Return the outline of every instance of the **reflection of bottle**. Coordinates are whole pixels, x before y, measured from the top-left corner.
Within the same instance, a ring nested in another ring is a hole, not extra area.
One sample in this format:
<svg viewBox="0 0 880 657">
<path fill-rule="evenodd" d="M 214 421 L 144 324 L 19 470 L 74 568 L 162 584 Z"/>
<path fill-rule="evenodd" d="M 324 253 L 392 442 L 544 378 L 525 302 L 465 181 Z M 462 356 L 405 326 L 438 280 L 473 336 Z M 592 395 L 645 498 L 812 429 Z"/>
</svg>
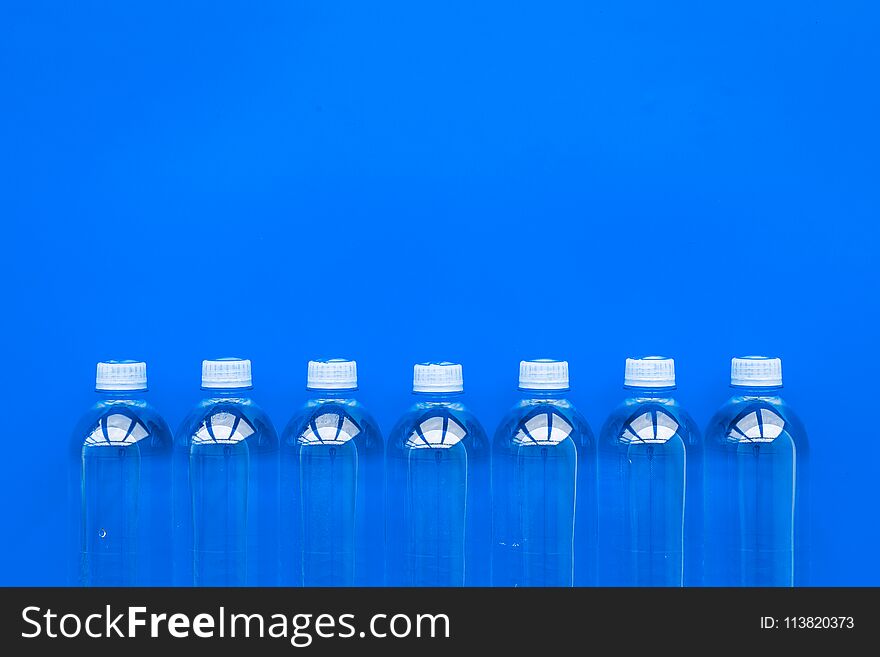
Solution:
<svg viewBox="0 0 880 657">
<path fill-rule="evenodd" d="M 101 586 L 166 585 L 170 582 L 168 567 L 170 543 L 171 509 L 169 496 L 171 436 L 166 423 L 144 399 L 147 388 L 146 363 L 133 361 L 107 361 L 97 365 L 96 389 L 101 398 L 80 422 L 75 435 L 72 467 L 70 472 L 71 528 L 70 537 L 78 544 L 71 583 Z"/>
<path fill-rule="evenodd" d="M 481 425 L 460 401 L 463 388 L 461 365 L 446 362 L 417 364 L 414 369 L 413 391 L 418 401 L 398 422 L 389 440 L 387 455 L 388 480 L 387 495 L 387 572 L 389 584 L 404 586 L 437 586 L 488 585 L 491 520 L 489 509 L 489 444 Z"/>
<path fill-rule="evenodd" d="M 565 397 L 569 388 L 568 363 L 564 361 L 536 360 L 520 362 L 519 386 L 524 396 L 503 419 L 493 441 L 492 479 L 493 499 L 493 551 L 492 584 L 498 586 L 557 586 L 588 585 L 594 583 L 596 528 L 596 453 L 592 431 L 584 418 Z"/>
<path fill-rule="evenodd" d="M 282 554 L 284 583 L 309 586 L 377 586 L 383 584 L 383 545 L 384 451 L 381 433 L 374 419 L 355 398 L 357 387 L 356 361 L 342 359 L 309 361 L 307 387 L 314 395 L 288 424 L 282 436 Z"/>
<path fill-rule="evenodd" d="M 808 445 L 802 424 L 779 395 L 782 379 L 780 359 L 752 356 L 732 359 L 731 384 L 736 392 L 712 418 L 706 435 L 706 584 L 726 586 L 789 586 L 805 584 L 808 564 L 807 551 L 808 496 L 807 481 Z"/>
<path fill-rule="evenodd" d="M 641 359 L 627 359 L 625 384 L 630 396 L 614 410 L 602 429 L 599 445 L 600 523 L 600 583 L 607 585 L 678 586 L 696 581 L 700 567 L 701 475 L 701 446 L 696 425 L 671 396 L 675 387 L 674 362 L 670 358 L 649 357 Z"/>
<path fill-rule="evenodd" d="M 214 586 L 272 585 L 277 583 L 278 557 L 277 529 L 278 521 L 278 440 L 270 419 L 248 396 L 252 385 L 250 360 L 219 359 L 202 361 L 202 387 L 208 394 L 185 419 L 175 439 L 174 462 L 175 581 L 181 585 Z"/>
</svg>

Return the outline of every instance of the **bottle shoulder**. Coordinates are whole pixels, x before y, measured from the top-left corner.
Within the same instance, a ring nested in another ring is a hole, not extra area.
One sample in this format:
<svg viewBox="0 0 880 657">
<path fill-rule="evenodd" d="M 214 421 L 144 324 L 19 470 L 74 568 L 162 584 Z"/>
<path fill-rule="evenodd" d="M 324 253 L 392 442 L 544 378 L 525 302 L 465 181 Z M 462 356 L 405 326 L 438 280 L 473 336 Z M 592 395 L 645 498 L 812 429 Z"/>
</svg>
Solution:
<svg viewBox="0 0 880 657">
<path fill-rule="evenodd" d="M 568 399 L 521 399 L 506 412 L 495 431 L 493 442 L 496 446 L 501 447 L 519 443 L 523 435 L 540 442 L 553 438 L 553 442 L 560 442 L 565 438 L 570 438 L 578 445 L 592 445 L 595 439 L 592 429 L 583 414 Z"/>
<path fill-rule="evenodd" d="M 787 418 L 793 422 L 800 421 L 796 413 L 783 397 L 776 395 L 761 396 L 745 395 L 734 395 L 727 399 L 718 409 L 713 417 L 734 417 L 748 411 L 761 408 L 770 409 L 778 414 Z"/>
<path fill-rule="evenodd" d="M 677 434 L 685 445 L 694 447 L 700 445 L 702 439 L 699 427 L 687 411 L 674 397 L 662 398 L 646 398 L 630 397 L 625 399 L 612 410 L 602 427 L 600 433 L 600 444 L 609 445 L 631 444 L 641 442 L 664 442 Z"/>
<path fill-rule="evenodd" d="M 92 405 L 80 418 L 75 426 L 72 441 L 76 450 L 85 445 L 94 446 L 109 444 L 129 445 L 147 439 L 154 448 L 170 447 L 172 440 L 172 433 L 169 426 L 163 417 L 150 403 L 143 399 L 129 400 L 101 400 Z"/>
<path fill-rule="evenodd" d="M 194 443 L 217 442 L 239 442 L 243 440 L 263 446 L 270 447 L 277 446 L 278 440 L 276 430 L 267 413 L 251 397 L 209 397 L 201 399 L 190 411 L 180 425 L 175 435 L 175 444 L 186 447 Z"/>
<path fill-rule="evenodd" d="M 727 400 L 715 413 L 710 420 L 706 430 L 706 441 L 712 445 L 753 440 L 771 440 L 785 433 L 799 447 L 806 448 L 808 441 L 804 426 L 799 417 L 787 402 L 781 397 L 776 395 L 770 396 L 734 395 Z"/>
<path fill-rule="evenodd" d="M 332 443 L 346 442 L 352 439 L 369 447 L 381 447 L 383 443 L 382 433 L 377 421 L 364 405 L 354 398 L 331 398 L 329 399 L 311 399 L 302 404 L 295 412 L 282 432 L 281 441 L 283 445 L 292 446 L 299 444 Z"/>
<path fill-rule="evenodd" d="M 488 449 L 489 443 L 487 435 L 482 425 L 472 411 L 462 403 L 457 401 L 440 403 L 426 402 L 416 402 L 400 417 L 389 436 L 389 447 L 397 449 L 407 449 L 415 447 L 455 444 L 461 443 L 479 449 Z"/>
</svg>

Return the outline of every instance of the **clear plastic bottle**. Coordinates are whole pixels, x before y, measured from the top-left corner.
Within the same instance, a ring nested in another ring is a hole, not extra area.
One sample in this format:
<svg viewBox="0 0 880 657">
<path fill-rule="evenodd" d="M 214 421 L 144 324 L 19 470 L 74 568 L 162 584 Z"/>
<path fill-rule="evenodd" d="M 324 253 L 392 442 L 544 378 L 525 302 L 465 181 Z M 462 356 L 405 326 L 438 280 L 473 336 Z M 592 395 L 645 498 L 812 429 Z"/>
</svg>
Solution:
<svg viewBox="0 0 880 657">
<path fill-rule="evenodd" d="M 214 586 L 269 586 L 277 584 L 278 564 L 279 485 L 278 438 L 269 417 L 250 397 L 252 382 L 250 361 L 235 358 L 202 361 L 202 389 L 206 395 L 187 416 L 175 437 L 173 461 L 174 465 L 175 583 L 179 585 Z"/>
<path fill-rule="evenodd" d="M 809 560 L 808 555 L 808 442 L 802 423 L 780 396 L 782 385 L 781 359 L 756 356 L 731 359 L 731 382 L 735 393 L 712 418 L 706 433 L 706 536 L 707 544 L 705 584 L 721 586 L 784 586 L 803 585 L 807 582 Z"/>
<path fill-rule="evenodd" d="M 309 362 L 307 388 L 313 395 L 289 422 L 282 435 L 282 552 L 284 583 L 291 585 L 320 586 L 381 586 L 384 573 L 384 444 L 378 424 L 357 399 L 357 366 L 354 360 L 330 359 Z"/>
<path fill-rule="evenodd" d="M 397 423 L 390 437 L 387 450 L 387 579 L 391 586 L 487 586 L 490 579 L 491 526 L 490 503 L 490 446 L 484 431 L 477 419 L 462 403 L 463 383 L 461 365 L 447 362 L 418 364 L 414 366 L 413 389 L 417 401 Z"/>
<path fill-rule="evenodd" d="M 125 360 L 100 362 L 97 366 L 96 389 L 100 399 L 80 421 L 75 430 L 69 479 L 71 559 L 70 583 L 91 586 L 154 586 L 170 584 L 171 502 L 170 498 L 171 434 L 165 421 L 145 399 L 147 389 L 146 366 L 145 362 Z"/>
<path fill-rule="evenodd" d="M 600 584 L 616 586 L 679 586 L 698 582 L 701 559 L 702 494 L 701 490 L 702 448 L 698 430 L 694 422 L 673 397 L 675 386 L 674 362 L 671 358 L 648 357 L 640 359 L 627 359 L 624 385 L 629 395 L 611 414 L 602 429 L 599 444 L 600 557 Z"/>
<path fill-rule="evenodd" d="M 596 490 L 596 446 L 592 432 L 586 420 L 566 397 L 569 390 L 568 362 L 542 359 L 520 362 L 519 389 L 524 396 L 503 418 L 494 437 L 492 459 L 493 521 L 493 553 L 492 582 L 494 586 L 556 586 L 591 585 L 595 583 L 595 568 L 597 513 Z"/>
</svg>

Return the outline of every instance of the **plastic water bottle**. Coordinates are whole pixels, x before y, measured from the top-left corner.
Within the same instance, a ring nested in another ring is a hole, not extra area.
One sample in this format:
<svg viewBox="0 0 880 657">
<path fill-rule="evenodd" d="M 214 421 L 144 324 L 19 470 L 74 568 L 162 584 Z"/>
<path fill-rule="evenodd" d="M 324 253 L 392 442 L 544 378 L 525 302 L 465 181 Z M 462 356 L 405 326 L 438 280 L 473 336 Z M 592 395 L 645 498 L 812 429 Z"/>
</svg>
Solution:
<svg viewBox="0 0 880 657">
<path fill-rule="evenodd" d="M 493 558 L 492 583 L 496 586 L 555 586 L 590 585 L 594 583 L 597 518 L 596 485 L 596 446 L 592 432 L 586 420 L 566 397 L 569 387 L 568 362 L 542 359 L 520 362 L 519 387 L 523 397 L 505 416 L 497 429 L 492 446 L 493 534 Z"/>
<path fill-rule="evenodd" d="M 611 414 L 601 432 L 599 444 L 600 526 L 600 584 L 621 586 L 680 586 L 698 581 L 701 557 L 699 548 L 702 519 L 701 488 L 701 445 L 697 427 L 673 397 L 675 386 L 674 360 L 670 358 L 649 357 L 640 359 L 627 359 L 624 385 L 629 395 Z"/>
<path fill-rule="evenodd" d="M 808 442 L 801 422 L 779 395 L 782 384 L 781 359 L 749 356 L 732 359 L 730 380 L 735 393 L 712 418 L 706 433 L 706 584 L 725 586 L 791 586 L 806 584 L 808 565 Z"/>
<path fill-rule="evenodd" d="M 70 538 L 76 544 L 71 546 L 71 583 L 92 586 L 144 586 L 170 584 L 170 538 L 171 530 L 170 470 L 171 435 L 166 423 L 145 399 L 147 389 L 146 366 L 144 362 L 126 360 L 101 362 L 97 365 L 96 388 L 99 399 L 78 424 L 75 433 L 70 472 Z"/>
<path fill-rule="evenodd" d="M 390 436 L 387 453 L 387 575 L 389 584 L 400 586 L 486 586 L 490 579 L 491 520 L 490 511 L 490 447 L 483 428 L 462 402 L 463 382 L 461 365 L 443 362 L 418 364 L 414 366 L 413 389 L 416 402 L 397 424 Z"/>
<path fill-rule="evenodd" d="M 282 435 L 282 508 L 284 580 L 286 584 L 312 586 L 378 586 L 383 584 L 384 554 L 384 447 L 378 424 L 357 399 L 357 368 L 355 360 L 329 359 L 308 362 L 307 388 L 312 396 L 290 421 Z"/>
<path fill-rule="evenodd" d="M 278 563 L 278 522 L 279 451 L 277 435 L 267 415 L 249 396 L 252 388 L 251 361 L 242 359 L 227 358 L 202 361 L 202 388 L 206 395 L 189 414 L 175 437 L 174 458 L 175 582 L 180 585 L 213 586 L 269 586 L 277 583 Z"/>
</svg>

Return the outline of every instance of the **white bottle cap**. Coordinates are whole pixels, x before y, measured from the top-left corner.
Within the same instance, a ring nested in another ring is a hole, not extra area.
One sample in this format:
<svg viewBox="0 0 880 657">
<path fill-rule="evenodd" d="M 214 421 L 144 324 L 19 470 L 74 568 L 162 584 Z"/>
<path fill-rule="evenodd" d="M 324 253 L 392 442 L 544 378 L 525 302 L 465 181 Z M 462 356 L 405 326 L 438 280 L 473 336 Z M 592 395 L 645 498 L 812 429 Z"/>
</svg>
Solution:
<svg viewBox="0 0 880 657">
<path fill-rule="evenodd" d="M 335 358 L 331 359 L 313 360 L 308 361 L 307 384 L 307 389 L 322 390 L 352 390 L 357 389 L 357 366 L 355 360 Z"/>
<path fill-rule="evenodd" d="M 95 388 L 99 391 L 131 391 L 147 389 L 146 363 L 142 361 L 124 360 L 112 360 L 97 363 Z"/>
<path fill-rule="evenodd" d="M 782 368 L 781 359 L 759 356 L 732 357 L 731 366 L 731 386 L 748 387 L 782 387 Z"/>
<path fill-rule="evenodd" d="M 519 371 L 519 388 L 523 390 L 567 390 L 569 386 L 569 375 L 568 362 L 550 359 L 521 360 Z"/>
<path fill-rule="evenodd" d="M 674 359 L 660 356 L 649 356 L 636 359 L 626 358 L 624 387 L 639 387 L 656 388 L 675 387 L 675 376 Z"/>
<path fill-rule="evenodd" d="M 232 358 L 221 358 L 202 361 L 202 370 L 201 387 L 207 389 L 229 389 L 248 388 L 252 387 L 251 361 L 246 359 Z"/>
<path fill-rule="evenodd" d="M 438 363 L 422 363 L 414 365 L 413 380 L 413 392 L 463 392 L 463 381 L 462 366 L 456 363 L 446 362 Z"/>
</svg>

